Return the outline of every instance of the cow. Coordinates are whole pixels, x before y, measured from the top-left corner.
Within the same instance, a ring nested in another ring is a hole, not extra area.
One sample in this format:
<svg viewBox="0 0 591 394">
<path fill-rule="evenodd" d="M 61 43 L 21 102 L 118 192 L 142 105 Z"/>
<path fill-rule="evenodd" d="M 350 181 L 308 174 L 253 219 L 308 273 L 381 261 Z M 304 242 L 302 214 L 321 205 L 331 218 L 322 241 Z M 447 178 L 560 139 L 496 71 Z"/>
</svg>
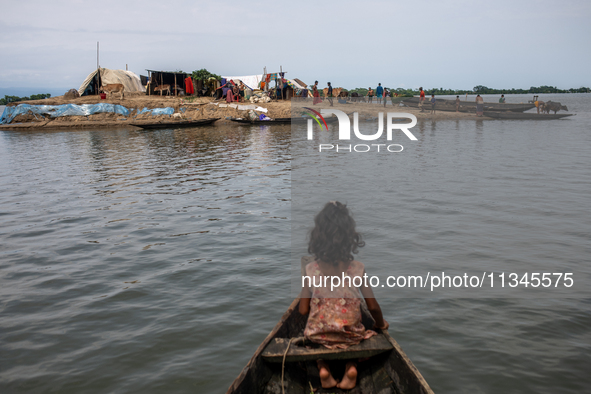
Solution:
<svg viewBox="0 0 591 394">
<path fill-rule="evenodd" d="M 554 111 L 554 114 L 561 110 L 568 111 L 568 108 L 564 105 L 562 105 L 558 102 L 547 101 L 543 107 L 543 111 L 545 111 L 549 115 L 550 111 Z"/>
<path fill-rule="evenodd" d="M 108 93 L 112 96 L 113 93 L 117 92 L 121 94 L 121 98 L 125 97 L 124 96 L 124 85 L 119 83 L 120 84 L 107 84 L 101 87 L 99 91 L 101 92 Z"/>
<path fill-rule="evenodd" d="M 333 96 L 331 97 L 339 97 L 340 93 L 341 92 L 343 88 L 341 87 L 337 88 L 333 88 Z M 328 97 L 328 88 L 324 88 L 323 90 L 323 94 L 325 98 Z"/>
<path fill-rule="evenodd" d="M 364 98 L 363 96 L 360 96 L 360 94 L 356 92 L 354 92 L 350 94 L 351 98 L 351 101 L 358 102 L 365 99 Z"/>
<path fill-rule="evenodd" d="M 164 84 L 154 88 L 154 92 L 160 92 L 160 95 L 162 95 L 162 92 L 166 91 L 169 96 L 171 94 L 170 89 L 170 85 L 168 84 Z"/>
</svg>

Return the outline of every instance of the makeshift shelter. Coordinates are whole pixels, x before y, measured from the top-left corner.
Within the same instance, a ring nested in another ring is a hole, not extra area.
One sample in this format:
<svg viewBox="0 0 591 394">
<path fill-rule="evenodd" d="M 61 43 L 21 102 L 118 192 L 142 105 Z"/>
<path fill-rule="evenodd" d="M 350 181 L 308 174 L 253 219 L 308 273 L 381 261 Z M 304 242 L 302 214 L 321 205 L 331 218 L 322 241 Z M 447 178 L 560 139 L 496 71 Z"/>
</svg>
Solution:
<svg viewBox="0 0 591 394">
<path fill-rule="evenodd" d="M 191 74 L 180 72 L 156 71 L 154 70 L 146 70 L 149 74 L 149 81 L 147 89 L 148 95 L 160 94 L 164 94 L 162 90 L 154 92 L 154 89 L 158 87 L 168 85 L 170 88 L 169 93 L 176 96 L 185 94 L 187 90 L 185 86 L 185 80 L 192 75 Z"/>
<path fill-rule="evenodd" d="M 145 89 L 141 82 L 140 78 L 133 72 L 124 70 L 113 70 L 104 68 L 100 68 L 90 73 L 78 90 L 79 96 L 94 95 L 99 94 L 99 88 L 108 84 L 123 84 L 125 92 L 145 92 Z"/>
<path fill-rule="evenodd" d="M 223 76 L 221 77 L 229 81 L 232 80 L 237 83 L 240 81 L 247 87 L 251 90 L 259 89 L 259 85 L 263 78 L 263 77 L 262 73 L 258 75 L 240 76 Z"/>
<path fill-rule="evenodd" d="M 312 97 L 312 94 L 305 83 L 297 78 L 293 78 L 295 79 L 287 80 L 288 87 L 289 86 L 292 88 L 291 97 Z"/>
</svg>

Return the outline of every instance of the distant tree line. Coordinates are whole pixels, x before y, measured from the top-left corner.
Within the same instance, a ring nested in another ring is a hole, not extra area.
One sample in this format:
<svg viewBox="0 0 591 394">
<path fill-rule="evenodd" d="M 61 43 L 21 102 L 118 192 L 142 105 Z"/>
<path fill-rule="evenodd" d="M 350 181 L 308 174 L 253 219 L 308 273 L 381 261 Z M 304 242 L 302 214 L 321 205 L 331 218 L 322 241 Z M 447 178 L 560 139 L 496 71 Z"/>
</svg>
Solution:
<svg viewBox="0 0 591 394">
<path fill-rule="evenodd" d="M 32 95 L 29 97 L 22 97 L 5 95 L 4 98 L 0 98 L 0 105 L 7 105 L 8 103 L 15 102 L 24 101 L 35 100 L 39 100 L 49 98 L 51 97 L 51 94 L 46 93 L 48 94 L 38 94 Z"/>
<path fill-rule="evenodd" d="M 477 94 L 528 94 L 551 93 L 587 93 L 591 91 L 589 87 L 572 88 L 568 89 L 559 89 L 555 87 L 549 86 L 530 87 L 529 89 L 496 89 L 487 87 L 482 85 L 478 85 L 471 90 L 462 90 L 438 88 L 425 88 L 424 90 L 426 95 L 454 95 Z M 396 92 L 400 96 L 412 96 L 419 95 L 420 91 L 417 89 L 391 88 L 384 87 L 391 92 Z M 368 88 L 357 88 L 349 90 L 350 93 L 355 92 L 362 96 L 367 96 Z M 374 94 L 375 96 L 375 87 L 372 87 Z"/>
</svg>

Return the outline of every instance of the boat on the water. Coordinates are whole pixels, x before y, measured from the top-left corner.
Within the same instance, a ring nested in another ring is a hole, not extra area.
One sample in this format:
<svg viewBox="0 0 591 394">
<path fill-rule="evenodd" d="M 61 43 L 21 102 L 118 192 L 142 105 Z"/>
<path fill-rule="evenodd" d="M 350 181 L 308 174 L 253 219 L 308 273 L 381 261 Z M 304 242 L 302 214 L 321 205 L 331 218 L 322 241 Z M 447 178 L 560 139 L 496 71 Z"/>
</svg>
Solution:
<svg viewBox="0 0 591 394">
<path fill-rule="evenodd" d="M 305 124 L 310 117 L 296 117 L 292 118 L 290 117 L 288 118 L 276 118 L 268 120 L 252 120 L 244 118 L 233 118 L 229 120 L 237 123 L 250 124 L 264 125 L 273 124 Z M 337 122 L 338 118 L 333 116 L 333 117 L 324 118 L 327 123 Z"/>
<path fill-rule="evenodd" d="M 484 102 L 484 110 L 502 112 L 523 112 L 535 107 L 535 104 L 531 103 L 498 103 Z M 456 107 L 455 100 L 441 99 L 436 98 L 436 105 L 435 109 L 438 111 L 445 111 L 456 112 Z M 459 109 L 460 112 L 476 112 L 476 102 L 468 101 L 461 101 Z M 413 97 L 402 100 L 403 103 L 408 106 L 418 108 L 419 106 L 419 97 Z M 430 99 L 426 98 L 423 105 L 425 111 L 430 110 L 431 106 Z"/>
<path fill-rule="evenodd" d="M 149 123 L 135 122 L 130 124 L 133 126 L 139 127 L 143 129 L 154 129 L 177 128 L 196 127 L 200 126 L 209 125 L 220 119 L 221 118 L 210 118 L 210 119 L 180 121 L 154 122 Z"/>
<path fill-rule="evenodd" d="M 529 120 L 550 120 L 559 119 L 567 117 L 574 115 L 575 114 L 554 114 L 520 113 L 508 112 L 488 111 L 484 111 L 484 116 L 499 119 Z"/>
<path fill-rule="evenodd" d="M 282 388 L 288 393 L 309 394 L 313 388 L 318 388 L 317 393 L 345 393 L 366 394 L 370 393 L 423 394 L 434 394 L 421 374 L 395 340 L 385 331 L 376 330 L 378 335 L 346 349 L 331 350 L 320 346 L 310 349 L 301 343 L 307 318 L 298 312 L 299 297 L 292 303 L 274 328 L 257 349 L 248 363 L 229 388 L 226 394 L 235 394 L 282 393 Z M 338 364 L 342 363 L 343 371 L 346 360 L 364 358 L 369 358 L 365 361 L 360 361 L 357 366 L 358 374 L 356 387 L 351 390 L 342 390 L 337 388 L 321 389 L 316 360 L 321 358 L 327 360 L 338 360 L 330 367 L 335 376 L 343 374 Z M 362 311 L 363 324 L 368 328 L 373 328 L 374 321 L 367 309 L 363 306 Z M 302 258 L 302 265 L 308 262 L 308 258 Z"/>
</svg>

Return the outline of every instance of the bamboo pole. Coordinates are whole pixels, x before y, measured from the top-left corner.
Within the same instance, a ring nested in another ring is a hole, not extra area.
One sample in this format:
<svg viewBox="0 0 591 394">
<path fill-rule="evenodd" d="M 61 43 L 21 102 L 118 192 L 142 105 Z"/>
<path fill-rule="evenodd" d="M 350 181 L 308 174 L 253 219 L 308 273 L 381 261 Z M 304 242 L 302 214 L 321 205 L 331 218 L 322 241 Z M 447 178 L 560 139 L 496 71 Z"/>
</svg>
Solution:
<svg viewBox="0 0 591 394">
<path fill-rule="evenodd" d="M 285 99 L 284 95 L 283 82 L 283 78 L 282 73 L 283 75 L 282 67 L 280 64 L 280 72 L 279 76 L 281 79 L 281 96 L 283 101 Z"/>
<path fill-rule="evenodd" d="M 100 89 L 99 85 L 100 81 L 100 75 L 99 56 L 99 43 L 97 40 L 97 83 L 95 87 L 96 91 L 96 94 L 99 94 L 99 89 Z"/>
</svg>

